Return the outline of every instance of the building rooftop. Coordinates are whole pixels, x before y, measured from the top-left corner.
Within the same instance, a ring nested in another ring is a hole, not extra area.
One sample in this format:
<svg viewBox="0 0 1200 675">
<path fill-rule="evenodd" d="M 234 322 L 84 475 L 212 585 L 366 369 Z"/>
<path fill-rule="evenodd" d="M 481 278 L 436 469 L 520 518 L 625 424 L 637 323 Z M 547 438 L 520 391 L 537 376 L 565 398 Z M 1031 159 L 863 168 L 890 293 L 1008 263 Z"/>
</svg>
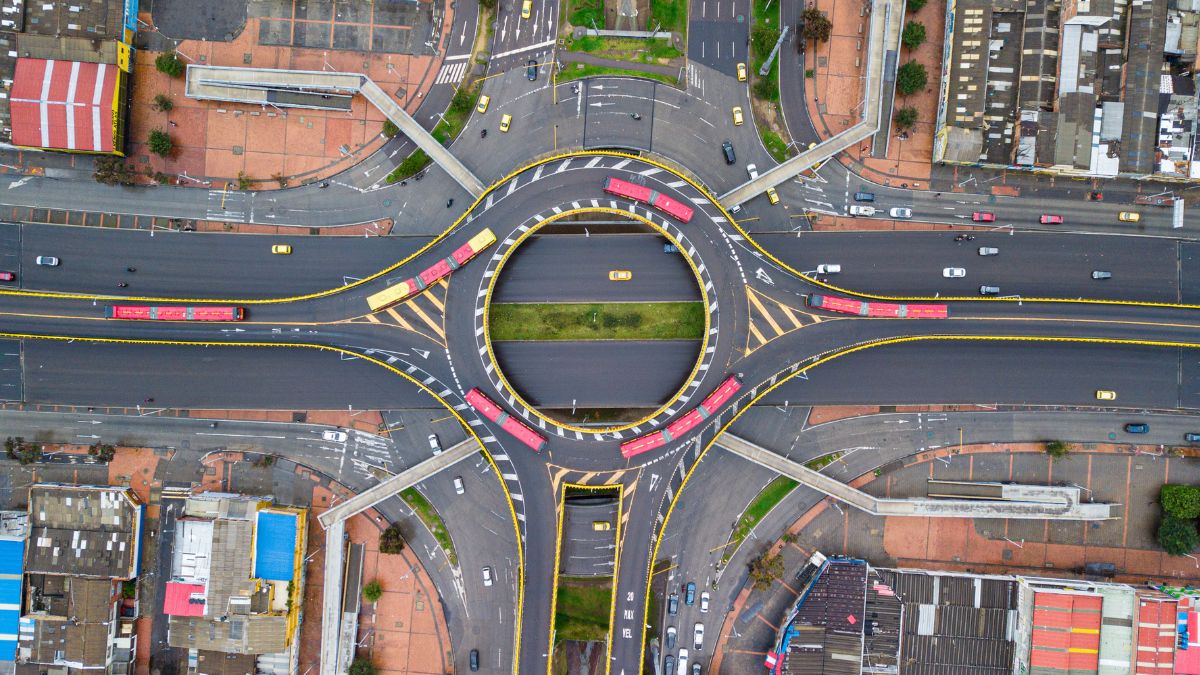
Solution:
<svg viewBox="0 0 1200 675">
<path fill-rule="evenodd" d="M 25 32 L 51 36 L 74 37 L 114 40 L 122 39 L 124 32 L 123 18 L 125 3 L 120 0 L 71 0 L 67 1 L 29 0 L 24 5 L 23 19 Z"/>
<path fill-rule="evenodd" d="M 257 672 L 255 656 L 245 654 L 233 654 L 203 650 L 198 652 L 196 675 L 253 675 Z"/>
<path fill-rule="evenodd" d="M 31 663 L 71 665 L 75 667 L 103 668 L 107 663 L 108 641 L 115 628 L 115 589 L 113 580 L 42 574 L 28 574 L 26 588 L 26 614 L 21 618 L 19 650 L 20 659 Z"/>
<path fill-rule="evenodd" d="M 1098 673 L 1102 598 L 1099 594 L 1062 590 L 1039 590 L 1034 592 L 1030 663 L 1032 675 L 1048 675 L 1061 672 L 1076 675 Z"/>
<path fill-rule="evenodd" d="M 861 670 L 865 613 L 867 564 L 859 560 L 829 560 L 806 596 L 801 600 L 791 621 L 791 635 L 783 656 L 783 665 L 779 672 L 785 675 L 856 675 Z"/>
<path fill-rule="evenodd" d="M 136 577 L 140 542 L 142 510 L 132 492 L 124 488 L 36 485 L 31 489 L 29 507 L 30 537 L 26 558 L 26 572 L 33 573 L 60 574 L 128 579 Z"/>
<path fill-rule="evenodd" d="M 1134 675 L 1169 675 L 1174 672 L 1174 656 L 1177 632 L 1177 601 L 1169 596 L 1139 592 L 1138 597 L 1138 605 L 1135 620 L 1135 666 Z"/>
<path fill-rule="evenodd" d="M 20 611 L 23 596 L 22 587 L 22 579 L 25 542 L 21 539 L 13 538 L 0 538 L 0 661 L 11 661 L 15 658 Z"/>
</svg>

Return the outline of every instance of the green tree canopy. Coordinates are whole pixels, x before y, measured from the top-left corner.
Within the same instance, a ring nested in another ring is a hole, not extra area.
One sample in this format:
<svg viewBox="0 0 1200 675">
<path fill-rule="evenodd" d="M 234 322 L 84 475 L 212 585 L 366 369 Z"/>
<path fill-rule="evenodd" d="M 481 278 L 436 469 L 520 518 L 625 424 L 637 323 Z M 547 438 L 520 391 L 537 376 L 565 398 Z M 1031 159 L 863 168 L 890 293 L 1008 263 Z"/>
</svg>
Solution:
<svg viewBox="0 0 1200 675">
<path fill-rule="evenodd" d="M 185 65 L 176 52 L 166 52 L 156 57 L 155 64 L 157 70 L 166 74 L 172 77 L 179 77 L 185 72 Z"/>
<path fill-rule="evenodd" d="M 1166 513 L 1177 518 L 1186 519 L 1193 519 L 1200 518 L 1200 487 L 1188 485 L 1170 484 L 1164 484 L 1160 491 L 1160 504 Z"/>
<path fill-rule="evenodd" d="M 902 34 L 901 41 L 904 47 L 910 50 L 914 50 L 926 41 L 926 28 L 921 22 L 908 21 L 905 25 Z"/>
<path fill-rule="evenodd" d="M 375 603 L 382 597 L 383 591 L 382 587 L 378 580 L 372 580 L 363 587 L 363 597 L 369 602 Z"/>
<path fill-rule="evenodd" d="M 820 10 L 815 7 L 809 7 L 802 14 L 801 32 L 805 40 L 811 40 L 821 42 L 825 42 L 830 39 L 832 30 L 832 22 Z"/>
<path fill-rule="evenodd" d="M 894 116 L 894 120 L 895 124 L 898 129 L 909 129 L 915 124 L 919 117 L 917 109 L 913 107 L 903 107 L 896 110 Z"/>
<path fill-rule="evenodd" d="M 897 74 L 897 88 L 902 95 L 909 95 L 918 92 L 926 86 L 928 78 L 928 74 L 924 65 L 915 61 L 910 61 L 899 67 Z"/>
<path fill-rule="evenodd" d="M 916 12 L 922 8 L 927 4 L 927 0 L 907 0 L 907 7 L 908 11 L 912 12 Z"/>
<path fill-rule="evenodd" d="M 1191 553 L 1200 543 L 1200 537 L 1192 520 L 1179 518 L 1166 513 L 1163 518 L 1158 528 L 1157 537 L 1158 542 L 1169 555 L 1180 556 Z"/>
<path fill-rule="evenodd" d="M 356 657 L 352 662 L 349 668 L 349 675 L 377 675 L 378 671 L 377 667 L 367 658 L 361 657 Z"/>
<path fill-rule="evenodd" d="M 169 134 L 160 129 L 151 130 L 148 141 L 149 150 L 153 153 L 163 157 L 169 157 L 173 150 L 173 142 Z"/>
<path fill-rule="evenodd" d="M 769 588 L 775 579 L 780 578 L 784 572 L 784 561 L 781 555 L 763 554 L 749 563 L 749 576 L 752 581 L 754 590 L 765 590 Z"/>
<path fill-rule="evenodd" d="M 381 533 L 379 541 L 379 549 L 380 553 L 389 554 L 399 554 L 405 549 L 405 542 L 398 523 L 393 523 Z"/>
</svg>

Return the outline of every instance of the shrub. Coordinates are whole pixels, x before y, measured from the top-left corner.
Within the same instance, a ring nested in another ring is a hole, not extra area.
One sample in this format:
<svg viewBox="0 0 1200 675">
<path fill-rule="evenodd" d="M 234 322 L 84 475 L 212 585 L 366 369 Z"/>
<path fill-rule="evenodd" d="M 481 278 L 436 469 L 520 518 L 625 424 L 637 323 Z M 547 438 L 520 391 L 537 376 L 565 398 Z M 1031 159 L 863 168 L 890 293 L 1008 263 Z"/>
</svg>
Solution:
<svg viewBox="0 0 1200 675">
<path fill-rule="evenodd" d="M 908 11 L 912 12 L 916 12 L 922 8 L 927 4 L 927 0 L 907 0 L 907 7 Z"/>
<path fill-rule="evenodd" d="M 384 121 L 382 132 L 385 137 L 392 138 L 399 134 L 400 130 L 389 118 Z"/>
<path fill-rule="evenodd" d="M 1166 513 L 1179 519 L 1193 519 L 1200 518 L 1200 487 L 1187 485 L 1165 484 L 1160 491 L 1160 504 Z"/>
<path fill-rule="evenodd" d="M 168 112 L 173 109 L 173 101 L 167 94 L 160 93 L 155 96 L 152 108 L 161 112 Z"/>
<path fill-rule="evenodd" d="M 926 86 L 928 77 L 926 69 L 924 65 L 915 61 L 911 61 L 901 66 L 897 72 L 897 88 L 902 95 L 909 95 L 921 90 Z"/>
<path fill-rule="evenodd" d="M 365 585 L 363 589 L 363 596 L 368 602 L 375 603 L 382 597 L 383 591 L 382 587 L 378 580 L 372 580 Z"/>
<path fill-rule="evenodd" d="M 1182 556 L 1194 550 L 1200 542 L 1200 537 L 1192 520 L 1182 519 L 1168 514 L 1163 517 L 1158 529 L 1157 536 L 1158 542 L 1169 555 Z"/>
<path fill-rule="evenodd" d="M 377 675 L 378 671 L 372 662 L 368 658 L 360 657 L 356 657 L 352 662 L 349 668 L 349 675 Z"/>
<path fill-rule="evenodd" d="M 462 114 L 470 111 L 473 107 L 475 103 L 473 93 L 465 86 L 458 89 L 453 97 L 449 107 L 451 111 Z"/>
<path fill-rule="evenodd" d="M 1062 441 L 1049 441 L 1045 443 L 1045 453 L 1054 459 L 1059 459 L 1067 456 L 1071 450 L 1070 445 Z"/>
<path fill-rule="evenodd" d="M 379 543 L 379 552 L 385 554 L 399 554 L 405 549 L 405 542 L 398 523 L 393 523 L 380 534 Z"/>
<path fill-rule="evenodd" d="M 753 583 L 753 589 L 761 591 L 768 589 L 776 578 L 780 578 L 784 572 L 784 561 L 782 556 L 765 553 L 749 563 L 749 577 Z"/>
<path fill-rule="evenodd" d="M 116 449 L 113 445 L 103 444 L 98 442 L 89 446 L 88 451 L 89 455 L 95 456 L 103 463 L 110 463 L 116 455 Z"/>
<path fill-rule="evenodd" d="M 780 31 L 776 29 L 763 26 L 755 26 L 751 32 L 751 40 L 753 52 L 757 57 L 765 59 L 770 53 L 779 37 Z"/>
<path fill-rule="evenodd" d="M 926 41 L 926 27 L 920 22 L 907 21 L 904 27 L 901 39 L 903 46 L 909 50 L 914 50 Z"/>
<path fill-rule="evenodd" d="M 809 7 L 803 12 L 800 30 L 805 40 L 811 40 L 823 42 L 827 41 L 831 38 L 832 22 L 821 11 L 814 7 Z"/>
<path fill-rule="evenodd" d="M 243 171 L 239 171 L 237 178 L 237 185 L 239 190 L 249 190 L 251 187 L 254 181 L 250 176 Z"/>
<path fill-rule="evenodd" d="M 155 64 L 157 70 L 171 77 L 178 77 L 184 73 L 185 67 L 184 63 L 175 52 L 166 52 L 156 57 Z"/>
<path fill-rule="evenodd" d="M 815 77 L 815 70 L 811 68 L 805 70 L 805 77 L 810 79 Z"/>
<path fill-rule="evenodd" d="M 908 129 L 912 127 L 918 119 L 919 114 L 916 108 L 910 107 L 904 107 L 896 110 L 894 116 L 894 120 L 895 126 L 899 129 Z"/>
<path fill-rule="evenodd" d="M 173 151 L 173 141 L 168 133 L 160 129 L 155 129 L 150 132 L 148 142 L 149 150 L 153 153 L 163 157 L 169 157 Z"/>
<path fill-rule="evenodd" d="M 102 156 L 95 159 L 94 179 L 98 182 L 109 185 L 135 185 L 135 174 L 125 162 L 123 158 L 111 156 Z"/>
</svg>

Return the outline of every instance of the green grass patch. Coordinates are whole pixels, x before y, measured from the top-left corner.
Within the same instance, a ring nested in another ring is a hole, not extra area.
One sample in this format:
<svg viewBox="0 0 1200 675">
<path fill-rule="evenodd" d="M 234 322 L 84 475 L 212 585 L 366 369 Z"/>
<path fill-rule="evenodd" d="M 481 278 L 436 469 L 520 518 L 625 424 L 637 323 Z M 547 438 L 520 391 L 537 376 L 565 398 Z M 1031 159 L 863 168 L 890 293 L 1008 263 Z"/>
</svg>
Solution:
<svg viewBox="0 0 1200 675">
<path fill-rule="evenodd" d="M 786 143 L 775 133 L 760 126 L 760 135 L 763 143 L 766 149 L 777 162 L 781 163 L 788 159 L 788 148 Z"/>
<path fill-rule="evenodd" d="M 603 56 L 616 60 L 650 62 L 660 59 L 673 59 L 681 57 L 682 53 L 665 39 L 645 39 L 623 38 L 593 37 L 586 36 L 569 42 L 567 51 L 592 53 L 603 52 Z"/>
<path fill-rule="evenodd" d="M 568 0 L 566 13 L 569 21 L 572 25 L 586 28 L 605 29 L 603 0 Z"/>
<path fill-rule="evenodd" d="M 644 72 L 625 68 L 602 66 L 587 64 L 572 63 L 567 65 L 559 74 L 557 78 L 558 82 L 570 81 L 588 77 L 605 75 L 642 77 L 659 81 L 672 86 L 677 85 L 677 78 L 652 72 Z"/>
<path fill-rule="evenodd" d="M 661 303 L 526 304 L 492 304 L 489 313 L 489 330 L 491 340 L 589 340 L 606 339 L 629 340 L 700 340 L 704 335 L 704 307 L 702 302 L 665 302 Z"/>
<path fill-rule="evenodd" d="M 806 467 L 814 471 L 819 471 L 830 464 L 836 461 L 842 456 L 842 452 L 834 452 L 816 458 L 805 463 Z"/>
<path fill-rule="evenodd" d="M 400 493 L 401 498 L 411 507 L 436 539 L 452 565 L 457 566 L 458 563 L 454 545 L 442 519 L 427 498 L 414 488 L 409 488 Z"/>
<path fill-rule="evenodd" d="M 650 13 L 647 30 L 671 31 L 686 37 L 687 12 L 688 8 L 686 0 L 650 0 Z"/>
<path fill-rule="evenodd" d="M 766 485 L 749 505 L 739 518 L 722 556 L 722 565 L 726 564 L 736 551 L 744 539 L 770 510 L 774 508 L 779 502 L 798 486 L 797 482 L 785 476 L 779 476 Z"/>
<path fill-rule="evenodd" d="M 431 159 L 427 156 L 423 150 L 418 149 L 387 175 L 386 180 L 389 183 L 395 183 L 408 178 L 414 175 L 425 168 L 431 163 Z"/>
<path fill-rule="evenodd" d="M 607 639 L 611 609 L 613 581 L 611 577 L 590 578 L 560 577 L 556 599 L 556 613 L 554 618 L 556 635 L 556 641 L 570 640 L 603 641 Z"/>
</svg>

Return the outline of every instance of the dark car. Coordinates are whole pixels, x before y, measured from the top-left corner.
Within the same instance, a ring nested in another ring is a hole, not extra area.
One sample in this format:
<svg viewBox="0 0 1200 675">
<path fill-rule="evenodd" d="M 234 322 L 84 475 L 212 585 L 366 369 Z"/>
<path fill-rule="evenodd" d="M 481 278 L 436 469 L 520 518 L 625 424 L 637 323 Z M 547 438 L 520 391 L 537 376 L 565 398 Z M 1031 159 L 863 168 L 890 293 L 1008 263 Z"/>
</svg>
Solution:
<svg viewBox="0 0 1200 675">
<path fill-rule="evenodd" d="M 689 606 L 693 605 L 695 601 L 696 589 L 696 584 L 693 582 L 688 582 L 685 587 L 685 604 Z"/>
<path fill-rule="evenodd" d="M 677 594 L 671 594 L 668 599 L 668 607 L 667 605 L 668 614 L 673 616 L 677 614 L 679 605 L 679 599 Z"/>
<path fill-rule="evenodd" d="M 701 664 L 698 662 L 694 662 L 692 665 L 692 675 L 701 675 Z"/>
<path fill-rule="evenodd" d="M 670 254 L 678 253 L 679 251 L 676 245 L 669 243 L 663 243 L 663 253 Z"/>
<path fill-rule="evenodd" d="M 1185 441 L 1190 442 L 1200 442 L 1200 433 L 1187 433 L 1184 437 Z"/>
<path fill-rule="evenodd" d="M 530 59 L 527 63 L 527 69 L 526 73 L 528 81 L 536 81 L 538 73 L 538 61 L 535 59 Z"/>
<path fill-rule="evenodd" d="M 1149 429 L 1149 425 L 1145 423 L 1127 423 L 1124 427 L 1125 432 L 1133 434 L 1141 434 L 1148 433 Z"/>
<path fill-rule="evenodd" d="M 722 149 L 726 164 L 731 165 L 736 163 L 736 158 L 732 144 L 729 140 L 725 140 L 722 145 Z"/>
<path fill-rule="evenodd" d="M 471 649 L 469 656 L 469 666 L 471 671 L 478 671 L 479 667 L 479 653 L 477 649 Z"/>
<path fill-rule="evenodd" d="M 675 659 L 673 655 L 666 655 L 664 662 L 664 673 L 670 674 L 674 672 L 675 663 Z"/>
<path fill-rule="evenodd" d="M 854 200 L 861 202 L 875 202 L 875 194 L 868 192 L 856 192 L 854 195 Z"/>
</svg>

